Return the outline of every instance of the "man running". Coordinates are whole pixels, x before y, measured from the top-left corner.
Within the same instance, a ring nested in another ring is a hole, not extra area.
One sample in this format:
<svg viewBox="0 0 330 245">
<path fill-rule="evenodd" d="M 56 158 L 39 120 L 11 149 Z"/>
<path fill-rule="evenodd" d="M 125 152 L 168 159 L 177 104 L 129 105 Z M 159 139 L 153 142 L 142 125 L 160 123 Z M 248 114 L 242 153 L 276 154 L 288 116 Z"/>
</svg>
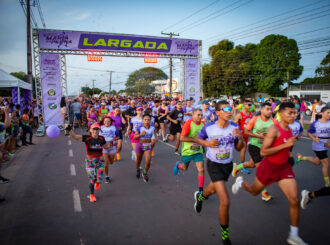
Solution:
<svg viewBox="0 0 330 245">
<path fill-rule="evenodd" d="M 234 154 L 234 149 L 240 151 L 244 145 L 244 140 L 239 130 L 238 125 L 230 121 L 232 114 L 232 108 L 227 101 L 221 101 L 216 104 L 216 113 L 218 117 L 218 120 L 207 125 L 199 132 L 198 137 L 194 139 L 196 143 L 207 147 L 207 151 L 206 155 L 207 159 L 207 170 L 211 179 L 210 183 L 204 190 L 202 194 L 198 191 L 194 192 L 195 204 L 194 206 L 197 213 L 201 212 L 202 206 L 202 202 L 210 196 L 215 193 L 217 194 L 220 201 L 219 212 L 219 218 L 221 227 L 222 239 L 223 244 L 226 245 L 231 244 L 229 237 L 229 197 L 225 183 L 228 179 L 232 171 L 233 167 L 232 161 Z"/>
<path fill-rule="evenodd" d="M 180 145 L 180 144 L 181 124 L 183 119 L 183 115 L 182 106 L 181 102 L 178 101 L 176 104 L 176 108 L 167 116 L 167 118 L 171 123 L 171 124 L 169 128 L 170 134 L 166 136 L 166 140 L 174 141 L 176 136 L 176 145 L 175 154 L 178 154 L 179 156 L 178 149 Z"/>
<path fill-rule="evenodd" d="M 180 170 L 186 171 L 188 168 L 191 161 L 194 161 L 196 165 L 198 173 L 198 180 L 199 192 L 203 193 L 204 181 L 204 169 L 203 152 L 203 148 L 198 144 L 194 143 L 194 139 L 205 125 L 205 124 L 202 120 L 202 111 L 198 108 L 194 108 L 192 112 L 192 119 L 189 119 L 184 125 L 181 132 L 180 141 L 183 142 L 181 152 L 182 158 L 182 162 L 178 161 L 173 169 L 174 175 L 177 175 Z"/>
<path fill-rule="evenodd" d="M 281 121 L 270 127 L 264 139 L 260 152 L 261 156 L 264 156 L 257 170 L 256 177 L 253 184 L 244 181 L 242 176 L 238 176 L 232 187 L 233 194 L 237 194 L 240 188 L 242 188 L 253 195 L 257 195 L 267 186 L 276 182 L 288 200 L 290 205 L 289 211 L 290 215 L 290 233 L 287 242 L 293 245 L 302 245 L 307 244 L 298 236 L 299 208 L 299 197 L 297 184 L 295 180 L 295 175 L 289 162 L 288 161 L 290 153 L 290 147 L 294 145 L 297 140 L 297 137 L 292 137 L 292 133 L 289 124 L 293 123 L 295 116 L 295 108 L 293 103 L 289 102 L 285 102 L 280 105 L 279 110 Z"/>
</svg>

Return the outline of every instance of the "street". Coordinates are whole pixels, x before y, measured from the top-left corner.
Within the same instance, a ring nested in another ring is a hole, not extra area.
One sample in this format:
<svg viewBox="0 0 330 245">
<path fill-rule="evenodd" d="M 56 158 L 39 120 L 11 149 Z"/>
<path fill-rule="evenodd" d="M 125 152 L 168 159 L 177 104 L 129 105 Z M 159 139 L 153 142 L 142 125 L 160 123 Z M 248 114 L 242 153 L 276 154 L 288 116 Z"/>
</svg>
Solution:
<svg viewBox="0 0 330 245">
<path fill-rule="evenodd" d="M 131 159 L 131 147 L 125 141 L 121 155 L 123 159 L 110 167 L 112 182 L 108 184 L 102 184 L 100 190 L 96 192 L 97 203 L 90 203 L 87 197 L 89 193 L 88 180 L 84 168 L 85 148 L 83 142 L 77 142 L 68 137 L 61 135 L 53 139 L 46 137 L 35 137 L 37 145 L 25 147 L 19 151 L 9 166 L 1 174 L 10 179 L 10 183 L 0 186 L 0 195 L 5 197 L 6 201 L 0 205 L 0 244 L 49 244 L 126 244 L 221 244 L 221 235 L 218 217 L 218 199 L 216 194 L 203 203 L 203 209 L 200 215 L 196 214 L 193 207 L 194 202 L 193 194 L 197 189 L 197 173 L 195 165 L 191 164 L 187 172 L 174 176 L 172 172 L 174 164 L 179 158 L 174 152 L 172 144 L 157 142 L 155 150 L 156 155 L 152 160 L 149 184 L 135 178 L 135 164 Z M 288 202 L 275 184 L 267 188 L 273 199 L 266 204 L 260 197 L 254 197 L 241 190 L 235 197 L 231 194 L 232 176 L 226 185 L 231 197 L 230 218 L 230 236 L 233 244 L 250 245 L 270 245 L 285 244 L 289 231 Z M 309 244 L 329 244 L 328 223 L 330 219 L 329 197 L 314 199 L 306 210 L 301 210 L 299 234 Z M 294 167 L 300 195 L 301 189 L 316 190 L 324 185 L 321 173 L 321 167 L 303 161 L 299 166 Z M 294 147 L 294 153 L 301 152 L 312 155 L 311 140 L 303 138 Z M 252 181 L 255 175 L 255 170 L 251 170 L 251 175 L 243 175 L 245 179 Z M 205 185 L 210 182 L 207 172 Z M 234 159 L 238 161 L 239 154 Z"/>
</svg>

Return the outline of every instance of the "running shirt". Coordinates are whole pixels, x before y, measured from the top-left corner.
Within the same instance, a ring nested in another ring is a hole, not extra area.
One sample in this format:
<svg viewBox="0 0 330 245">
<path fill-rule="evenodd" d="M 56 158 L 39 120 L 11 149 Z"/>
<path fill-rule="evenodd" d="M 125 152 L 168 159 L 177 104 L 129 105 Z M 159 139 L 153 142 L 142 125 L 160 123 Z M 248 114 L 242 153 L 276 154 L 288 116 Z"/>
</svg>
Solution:
<svg viewBox="0 0 330 245">
<path fill-rule="evenodd" d="M 127 110 L 127 115 L 133 117 L 135 117 L 137 114 L 136 109 L 138 108 L 134 107 L 135 108 L 129 107 Z"/>
<path fill-rule="evenodd" d="M 218 138 L 218 148 L 213 148 L 207 147 L 206 157 L 211 161 L 221 164 L 228 164 L 232 162 L 234 154 L 234 146 L 238 141 L 237 137 L 234 136 L 233 132 L 235 129 L 239 129 L 237 124 L 233 123 L 234 122 L 229 121 L 229 125 L 225 128 L 220 128 L 217 124 L 217 122 L 213 122 L 204 126 L 202 130 L 199 132 L 198 137 L 202 139 L 206 139 L 209 141 L 214 138 Z"/>
<path fill-rule="evenodd" d="M 204 121 L 199 124 L 197 124 L 191 119 L 189 119 L 183 126 L 182 130 L 181 135 L 184 136 L 191 138 L 197 137 L 198 134 L 202 129 L 205 125 Z M 183 142 L 181 153 L 182 156 L 189 156 L 198 153 L 203 153 L 203 148 L 199 145 L 195 143 L 191 142 Z"/>
<path fill-rule="evenodd" d="M 111 115 L 110 117 L 114 120 L 113 123 L 114 126 L 119 130 L 121 130 L 123 127 L 122 121 L 122 117 L 121 116 L 117 116 Z"/>
<path fill-rule="evenodd" d="M 243 136 L 247 139 L 247 135 L 246 137 L 244 130 L 248 124 L 248 123 L 252 118 L 253 116 L 251 112 L 249 112 L 247 116 L 245 113 L 241 112 L 240 111 L 241 119 L 239 121 L 239 126 L 241 130 Z"/>
<path fill-rule="evenodd" d="M 105 138 L 102 136 L 98 136 L 98 138 L 94 138 L 89 135 L 83 135 L 82 141 L 85 142 L 85 145 L 87 153 L 87 157 L 98 158 L 102 157 L 103 156 L 102 149 L 103 145 L 106 144 Z"/>
<path fill-rule="evenodd" d="M 255 106 L 256 105 L 252 104 L 249 110 L 249 112 L 255 112 Z M 244 104 L 240 104 L 235 108 L 238 110 L 242 111 L 244 106 L 242 105 Z"/>
<path fill-rule="evenodd" d="M 159 110 L 160 106 L 156 107 L 153 107 L 152 110 L 152 115 L 153 117 L 157 116 L 158 108 Z"/>
<path fill-rule="evenodd" d="M 275 119 L 271 118 L 266 121 L 261 120 L 261 116 L 258 116 L 251 119 L 246 127 L 247 130 L 252 131 L 252 133 L 257 135 L 259 134 L 266 133 L 268 130 L 276 121 Z M 263 141 L 263 139 L 254 137 L 250 137 L 249 142 L 249 144 L 253 145 L 259 148 L 261 148 Z"/>
<path fill-rule="evenodd" d="M 183 109 L 183 112 L 186 113 L 191 112 L 193 110 L 193 106 L 187 107 L 189 106 L 185 106 Z M 190 115 L 184 115 L 184 122 L 185 122 L 192 118 L 192 116 Z"/>
<path fill-rule="evenodd" d="M 211 121 L 211 116 L 212 112 L 209 110 L 206 111 L 202 110 L 203 116 L 202 114 L 202 118 L 206 120 L 205 122 L 208 123 Z"/>
<path fill-rule="evenodd" d="M 124 112 L 128 109 L 127 105 L 119 105 L 120 110 L 123 112 Z"/>
<path fill-rule="evenodd" d="M 303 132 L 303 128 L 301 124 L 298 120 L 295 120 L 294 123 L 290 124 L 289 123 L 289 127 L 290 127 L 292 131 L 292 135 L 295 136 L 299 136 L 301 132 L 302 133 Z"/>
<path fill-rule="evenodd" d="M 112 141 L 116 141 L 117 138 L 119 138 L 119 133 L 117 129 L 114 125 L 107 127 L 103 125 L 102 124 L 100 132 L 100 136 L 103 136 L 105 140 L 107 143 Z"/>
<path fill-rule="evenodd" d="M 102 115 L 106 115 L 105 116 L 109 113 L 108 110 L 109 109 L 104 108 L 106 109 L 99 108 L 98 112 L 99 116 L 99 118 L 100 122 L 103 118 Z"/>
<path fill-rule="evenodd" d="M 215 113 L 215 107 L 213 107 L 209 106 L 209 110 L 213 113 Z"/>
<path fill-rule="evenodd" d="M 133 132 L 136 131 L 139 126 L 142 125 L 142 118 L 139 118 L 135 116 L 136 117 L 133 117 L 130 121 L 130 125 Z"/>
<path fill-rule="evenodd" d="M 312 143 L 312 149 L 315 151 L 325 151 L 329 149 L 323 145 L 325 144 L 323 143 L 328 143 L 330 138 L 330 121 L 326 122 L 322 122 L 318 120 L 312 123 L 310 128 L 308 131 L 308 133 L 314 134 L 315 137 L 319 137 L 320 138 L 320 142 L 318 143 L 314 141 Z"/>
<path fill-rule="evenodd" d="M 182 110 L 178 111 L 176 107 L 169 115 L 169 117 L 170 117 L 174 120 L 176 120 L 180 123 L 178 124 L 179 126 L 181 121 L 183 118 L 183 112 Z M 172 122 L 171 121 L 171 125 L 177 125 L 175 124 Z"/>
<path fill-rule="evenodd" d="M 155 127 L 150 125 L 150 127 L 148 129 L 146 128 L 142 125 L 140 125 L 137 129 L 137 131 L 139 134 L 144 131 L 146 132 L 146 134 L 142 136 L 139 137 L 140 140 L 150 139 L 154 138 L 154 135 Z"/>
</svg>

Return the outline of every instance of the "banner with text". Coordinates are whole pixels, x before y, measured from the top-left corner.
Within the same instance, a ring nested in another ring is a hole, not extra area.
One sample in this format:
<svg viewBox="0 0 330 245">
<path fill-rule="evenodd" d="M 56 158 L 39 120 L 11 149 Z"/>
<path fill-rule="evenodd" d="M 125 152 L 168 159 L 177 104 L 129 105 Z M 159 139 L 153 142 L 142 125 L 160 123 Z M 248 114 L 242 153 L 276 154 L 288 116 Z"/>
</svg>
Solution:
<svg viewBox="0 0 330 245">
<path fill-rule="evenodd" d="M 161 53 L 183 55 L 193 55 L 198 56 L 199 52 L 198 51 L 199 45 L 198 40 L 180 39 L 176 39 L 172 38 L 143 36 L 131 35 L 115 34 L 93 33 L 73 31 L 49 30 L 39 30 L 39 45 L 40 49 L 65 50 L 80 50 L 103 51 L 141 52 L 152 53 Z"/>
<path fill-rule="evenodd" d="M 199 68 L 199 60 L 197 59 L 186 59 L 185 62 L 185 99 L 189 99 L 190 97 L 194 98 L 195 102 L 199 102 L 200 92 L 200 87 Z"/>
<path fill-rule="evenodd" d="M 60 102 L 62 94 L 61 86 L 60 63 L 60 59 L 59 54 L 54 54 L 42 53 L 40 54 L 41 78 L 42 92 L 44 116 L 44 120 L 45 126 L 56 125 L 62 125 L 62 117 L 60 109 Z"/>
</svg>

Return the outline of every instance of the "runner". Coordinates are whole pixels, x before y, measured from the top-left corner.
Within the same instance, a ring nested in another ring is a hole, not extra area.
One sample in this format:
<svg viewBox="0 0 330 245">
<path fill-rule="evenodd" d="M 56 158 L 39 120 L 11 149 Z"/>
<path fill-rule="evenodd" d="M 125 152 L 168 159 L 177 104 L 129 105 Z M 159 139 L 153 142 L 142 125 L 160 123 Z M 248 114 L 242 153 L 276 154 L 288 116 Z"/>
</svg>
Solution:
<svg viewBox="0 0 330 245">
<path fill-rule="evenodd" d="M 114 120 L 112 118 L 108 117 L 104 117 L 102 120 L 101 130 L 99 135 L 104 137 L 105 141 L 111 147 L 107 149 L 103 148 L 103 156 L 105 160 L 105 169 L 104 169 L 106 177 L 104 182 L 108 184 L 112 181 L 111 180 L 109 176 L 109 164 L 112 165 L 114 161 L 116 150 L 117 152 L 117 140 L 119 137 L 119 133 L 117 129 L 113 124 Z"/>
<path fill-rule="evenodd" d="M 322 188 L 316 191 L 310 192 L 306 190 L 303 190 L 301 193 L 302 198 L 301 201 L 301 208 L 306 210 L 308 203 L 309 205 L 312 200 L 312 199 L 323 196 L 330 196 L 330 188 L 328 187 L 322 187 Z"/>
<path fill-rule="evenodd" d="M 116 160 L 120 161 L 121 159 L 120 153 L 122 149 L 123 133 L 122 133 L 124 126 L 126 123 L 126 121 L 119 107 L 114 106 L 113 109 L 113 113 L 108 113 L 113 115 L 109 116 L 113 119 L 113 125 L 115 126 L 119 133 L 119 137 L 117 140 L 117 147 L 116 156 Z"/>
<path fill-rule="evenodd" d="M 245 135 L 249 136 L 248 150 L 251 157 L 249 161 L 243 163 L 237 164 L 239 165 L 234 164 L 232 175 L 235 179 L 237 177 L 237 173 L 241 170 L 243 171 L 246 168 L 253 168 L 258 167 L 263 157 L 260 154 L 260 150 L 267 131 L 268 131 L 271 126 L 277 121 L 270 116 L 272 116 L 271 103 L 266 102 L 261 105 L 260 115 L 251 119 L 245 129 Z M 261 200 L 267 201 L 271 200 L 272 196 L 267 192 L 266 188 L 262 191 Z"/>
<path fill-rule="evenodd" d="M 154 150 L 155 144 L 158 139 L 157 131 L 157 127 L 159 127 L 159 123 L 155 121 L 159 119 L 156 117 L 151 116 L 152 115 L 153 109 L 149 108 L 147 108 L 144 113 L 144 115 L 150 115 L 151 117 L 150 125 L 154 127 L 155 127 L 155 129 L 156 137 L 152 139 L 151 138 L 152 146 L 152 156 L 155 156 Z"/>
<path fill-rule="evenodd" d="M 246 145 L 248 142 L 248 137 L 244 132 L 245 128 L 250 120 L 251 120 L 253 116 L 251 112 L 250 111 L 252 104 L 252 100 L 248 99 L 245 99 L 243 104 L 243 108 L 242 111 L 239 112 L 239 114 L 235 115 L 235 119 L 234 122 L 239 125 L 239 127 L 241 131 L 246 144 L 244 146 L 240 152 L 240 157 L 241 163 L 244 163 L 245 159 L 246 149 L 247 149 Z"/>
<path fill-rule="evenodd" d="M 99 121 L 100 123 L 103 119 L 104 118 L 108 115 L 109 112 L 107 108 L 106 107 L 106 103 L 103 102 L 102 101 L 101 106 L 98 110 Z"/>
<path fill-rule="evenodd" d="M 183 119 L 184 121 L 185 122 L 192 118 L 192 109 L 194 108 L 193 105 L 193 101 L 190 100 L 192 99 L 186 101 L 186 105 L 183 109 L 184 115 Z"/>
<path fill-rule="evenodd" d="M 198 134 L 205 125 L 205 124 L 202 120 L 202 111 L 198 108 L 194 108 L 192 112 L 192 119 L 188 120 L 184 125 L 181 132 L 180 141 L 183 142 L 181 152 L 182 158 L 182 162 L 178 161 L 173 169 L 174 175 L 178 175 L 179 169 L 185 171 L 187 170 L 191 161 L 194 161 L 196 165 L 198 173 L 198 180 L 199 192 L 202 193 L 204 185 L 204 169 L 203 152 L 203 148 L 199 145 L 194 142 L 193 138 L 197 137 Z"/>
<path fill-rule="evenodd" d="M 97 113 L 94 107 L 92 105 L 91 107 L 90 105 L 89 110 L 87 113 L 88 127 L 89 127 L 93 124 L 97 122 L 98 121 L 97 117 L 98 119 Z"/>
<path fill-rule="evenodd" d="M 237 177 L 235 182 L 232 187 L 233 194 L 237 194 L 240 188 L 242 188 L 253 195 L 257 195 L 267 186 L 276 182 L 288 200 L 290 205 L 289 212 L 290 210 L 290 233 L 287 242 L 294 245 L 301 245 L 306 244 L 298 235 L 299 209 L 299 197 L 297 184 L 295 180 L 295 175 L 289 162 L 288 162 L 290 151 L 290 147 L 296 143 L 298 137 L 292 137 L 292 133 L 289 124 L 294 122 L 295 114 L 295 108 L 293 103 L 289 102 L 285 102 L 280 105 L 279 112 L 281 119 L 280 123 L 275 123 L 268 131 L 261 148 L 260 153 L 264 157 L 257 169 L 256 177 L 253 184 L 244 181 L 242 176 Z"/>
<path fill-rule="evenodd" d="M 136 166 L 137 170 L 136 177 L 140 179 L 141 171 L 140 167 L 143 155 L 144 155 L 145 159 L 145 167 L 143 168 L 142 175 L 144 182 L 148 182 L 149 181 L 148 172 L 150 168 L 152 153 L 151 155 L 152 148 L 152 144 L 151 140 L 156 137 L 155 136 L 155 127 L 150 125 L 151 120 L 151 116 L 147 114 L 146 113 L 143 117 L 143 125 L 140 125 L 135 132 L 134 137 L 135 140 L 139 140 L 136 146 Z"/>
<path fill-rule="evenodd" d="M 325 184 L 325 187 L 330 187 L 328 168 L 329 170 L 329 161 L 327 152 L 329 147 L 330 137 L 330 108 L 326 107 L 322 107 L 321 114 L 322 118 L 312 123 L 310 129 L 306 132 L 308 132 L 308 137 L 313 140 L 312 146 L 312 150 L 316 153 L 316 158 L 303 156 L 301 154 L 297 154 L 296 160 L 298 164 L 301 160 L 308 161 L 316 165 L 322 165 L 322 173 Z"/>
<path fill-rule="evenodd" d="M 182 106 L 181 102 L 178 101 L 176 104 L 176 108 L 167 116 L 167 118 L 171 123 L 170 128 L 169 126 L 170 135 L 169 133 L 166 137 L 166 140 L 174 141 L 176 136 L 176 145 L 175 154 L 178 154 L 179 156 L 178 150 L 180 143 L 181 124 L 183 119 L 183 115 Z"/>
<path fill-rule="evenodd" d="M 214 117 L 213 113 L 209 110 L 209 102 L 206 100 L 205 99 L 202 103 L 202 120 L 204 123 L 208 123 L 212 121 L 214 121 Z"/>
<path fill-rule="evenodd" d="M 165 137 L 165 121 L 168 114 L 168 106 L 167 106 L 165 101 L 164 100 L 158 110 L 158 120 L 160 125 L 161 133 L 162 137 L 164 142 L 167 142 L 167 139 Z"/>
<path fill-rule="evenodd" d="M 197 213 L 201 212 L 202 206 L 202 202 L 210 196 L 215 193 L 217 194 L 220 201 L 219 212 L 219 218 L 221 227 L 222 243 L 226 245 L 231 243 L 229 236 L 229 209 L 230 203 L 228 194 L 225 183 L 228 179 L 232 171 L 233 167 L 232 161 L 234 154 L 234 149 L 240 151 L 244 145 L 244 140 L 239 130 L 238 125 L 230 121 L 232 114 L 232 108 L 226 100 L 216 103 L 216 113 L 218 117 L 217 121 L 206 125 L 199 133 L 197 138 L 194 139 L 195 143 L 202 145 L 207 147 L 206 158 L 207 156 L 207 170 L 211 179 L 210 184 L 204 189 L 203 193 L 196 191 L 194 194 L 195 201 L 194 208 Z"/>
<path fill-rule="evenodd" d="M 303 132 L 303 128 L 299 120 L 298 121 L 298 116 L 299 112 L 297 108 L 295 111 L 295 121 L 291 124 L 289 124 L 289 126 L 292 132 L 292 135 L 297 137 L 297 139 L 298 141 L 301 137 Z M 289 162 L 291 165 L 292 166 L 294 165 L 295 161 L 292 153 L 293 147 L 291 147 L 290 150 Z"/>
<path fill-rule="evenodd" d="M 136 146 L 139 141 L 136 139 L 134 139 L 134 136 L 135 132 L 140 125 L 142 125 L 142 117 L 143 109 L 142 107 L 138 107 L 136 110 L 137 116 L 134 117 L 130 120 L 129 125 L 129 126 L 125 135 L 127 137 L 129 136 L 130 141 L 131 139 L 132 149 L 132 160 L 134 161 L 136 158 Z"/>
<path fill-rule="evenodd" d="M 100 125 L 97 123 L 95 123 L 91 126 L 89 131 L 90 135 L 76 135 L 72 130 L 72 126 L 68 125 L 65 129 L 69 131 L 71 137 L 76 140 L 84 142 L 86 147 L 87 152 L 86 159 L 86 171 L 90 180 L 90 202 L 96 202 L 96 198 L 93 190 L 99 190 L 101 182 L 103 178 L 104 164 L 104 158 L 102 154 L 102 147 L 105 149 L 109 149 L 111 145 L 107 144 L 103 136 L 99 136 L 100 129 Z"/>
</svg>

